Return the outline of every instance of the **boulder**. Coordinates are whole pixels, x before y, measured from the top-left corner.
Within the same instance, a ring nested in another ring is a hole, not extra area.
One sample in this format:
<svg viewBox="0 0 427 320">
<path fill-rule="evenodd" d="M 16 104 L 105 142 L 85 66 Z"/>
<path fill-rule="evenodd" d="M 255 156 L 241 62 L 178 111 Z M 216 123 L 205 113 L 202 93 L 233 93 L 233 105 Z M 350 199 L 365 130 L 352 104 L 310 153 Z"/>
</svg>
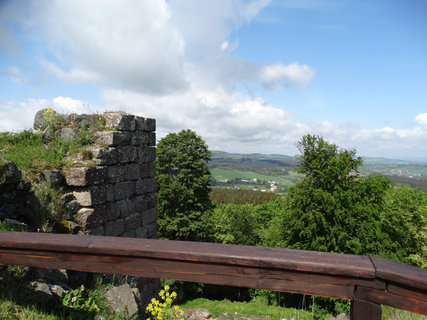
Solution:
<svg viewBox="0 0 427 320">
<path fill-rule="evenodd" d="M 46 122 L 46 120 L 44 116 L 46 109 L 42 109 L 37 112 L 34 118 L 33 127 L 35 130 L 39 130 Z"/>
<path fill-rule="evenodd" d="M 125 284 L 120 286 L 112 288 L 107 292 L 105 296 L 109 304 L 115 312 L 126 312 L 128 319 L 133 319 L 137 317 L 138 313 L 138 306 L 136 301 L 135 296 L 132 290 L 128 284 Z"/>
</svg>

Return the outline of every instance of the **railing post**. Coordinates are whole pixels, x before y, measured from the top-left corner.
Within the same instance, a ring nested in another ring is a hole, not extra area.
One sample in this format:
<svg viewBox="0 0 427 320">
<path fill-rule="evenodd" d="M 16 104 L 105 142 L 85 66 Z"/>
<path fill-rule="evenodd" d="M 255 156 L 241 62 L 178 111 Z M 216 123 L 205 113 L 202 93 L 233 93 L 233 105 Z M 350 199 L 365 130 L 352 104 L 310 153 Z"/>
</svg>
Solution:
<svg viewBox="0 0 427 320">
<path fill-rule="evenodd" d="M 351 301 L 351 306 L 350 319 L 353 320 L 381 320 L 382 318 L 382 312 L 381 305 L 376 304 L 368 301 L 360 300 L 356 298 L 355 299 Z"/>
</svg>

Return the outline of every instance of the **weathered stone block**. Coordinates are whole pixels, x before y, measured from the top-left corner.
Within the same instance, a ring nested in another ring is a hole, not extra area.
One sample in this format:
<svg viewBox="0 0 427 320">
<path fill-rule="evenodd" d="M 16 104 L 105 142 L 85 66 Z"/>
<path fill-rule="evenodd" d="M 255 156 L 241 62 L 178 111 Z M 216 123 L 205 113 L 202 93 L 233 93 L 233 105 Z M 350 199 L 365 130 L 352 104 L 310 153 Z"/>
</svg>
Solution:
<svg viewBox="0 0 427 320">
<path fill-rule="evenodd" d="M 103 236 L 105 235 L 104 226 L 99 226 L 89 231 L 89 234 L 92 235 L 99 236 Z"/>
<path fill-rule="evenodd" d="M 138 180 L 140 177 L 140 165 L 136 164 L 129 164 L 125 165 L 125 176 L 124 174 L 125 180 Z"/>
<path fill-rule="evenodd" d="M 125 226 L 124 219 L 117 219 L 119 220 L 112 221 L 105 223 L 104 232 L 105 236 L 118 236 L 122 234 L 125 230 Z"/>
<path fill-rule="evenodd" d="M 81 206 L 91 206 L 104 203 L 107 201 L 107 190 L 105 186 L 103 185 L 99 185 L 97 186 L 93 186 L 84 188 L 80 188 L 80 189 L 73 192 L 74 196 Z"/>
<path fill-rule="evenodd" d="M 78 211 L 77 216 L 77 220 L 80 226 L 85 230 L 94 229 L 102 225 L 106 222 L 106 218 L 108 210 L 109 209 L 105 206 L 98 206 L 100 207 L 88 208 L 82 208 Z"/>
<path fill-rule="evenodd" d="M 135 230 L 130 230 L 126 232 L 125 232 L 120 236 L 122 237 L 133 238 L 137 237 L 135 235 Z"/>
<path fill-rule="evenodd" d="M 137 196 L 133 198 L 133 201 L 135 205 L 135 209 L 136 211 L 141 213 L 148 209 L 148 200 L 149 202 L 148 197 L 140 195 L 142 196 Z"/>
<path fill-rule="evenodd" d="M 153 132 L 142 132 L 136 131 L 132 136 L 132 145 L 139 146 L 154 146 L 155 144 L 155 133 Z"/>
<path fill-rule="evenodd" d="M 135 190 L 135 183 L 132 181 L 126 181 L 124 182 L 119 182 L 114 185 L 115 200 L 120 200 L 125 199 L 129 197 L 134 194 Z"/>
<path fill-rule="evenodd" d="M 43 170 L 43 175 L 46 181 L 52 185 L 57 187 L 61 185 L 63 182 L 64 177 L 63 176 L 60 170 Z"/>
<path fill-rule="evenodd" d="M 146 118 L 140 117 L 136 116 L 138 117 L 135 117 L 136 126 L 136 130 L 140 131 L 144 131 L 148 132 L 155 131 L 156 127 L 156 123 L 155 119 L 150 118 Z"/>
<path fill-rule="evenodd" d="M 158 216 L 158 212 L 157 208 L 151 208 L 151 209 L 144 211 L 141 215 L 143 226 L 147 226 L 147 225 L 157 221 Z"/>
<path fill-rule="evenodd" d="M 10 161 L 7 161 L 6 163 L 2 165 L 0 172 L 2 176 L 0 176 L 4 182 L 4 184 L 9 184 L 18 183 L 20 180 L 22 176 L 21 172 L 16 165 L 16 164 Z"/>
<path fill-rule="evenodd" d="M 19 191 L 30 191 L 31 189 L 31 182 L 29 181 L 19 181 L 16 187 L 16 190 Z"/>
<path fill-rule="evenodd" d="M 138 195 L 144 194 L 145 193 L 156 192 L 157 188 L 157 183 L 155 178 L 142 178 L 144 179 L 140 179 L 135 182 L 135 193 Z"/>
<path fill-rule="evenodd" d="M 135 204 L 134 197 L 129 198 L 131 199 L 126 199 L 126 200 L 128 207 L 129 212 L 132 213 L 136 211 L 135 208 Z"/>
<path fill-rule="evenodd" d="M 141 164 L 149 162 L 154 162 L 156 157 L 156 148 L 154 147 L 142 147 L 138 148 L 138 159 L 137 157 L 138 163 L 140 163 Z"/>
<path fill-rule="evenodd" d="M 66 170 L 65 175 L 65 179 L 68 186 L 86 186 L 96 184 L 102 184 L 105 180 L 107 175 L 107 171 L 105 167 L 77 167 L 75 168 L 70 168 Z"/>
<path fill-rule="evenodd" d="M 105 185 L 106 191 L 106 200 L 107 202 L 111 202 L 114 201 L 115 195 L 114 189 L 114 185 L 112 184 L 107 184 Z"/>
<path fill-rule="evenodd" d="M 140 165 L 140 177 L 143 178 L 155 177 L 156 175 L 156 171 L 155 162 L 147 162 Z"/>
<path fill-rule="evenodd" d="M 80 205 L 78 201 L 77 200 L 73 200 L 65 204 L 65 208 L 67 212 L 67 216 L 71 216 L 77 213 L 80 208 Z"/>
<path fill-rule="evenodd" d="M 136 228 L 141 227 L 141 214 L 139 213 L 134 213 L 125 218 L 125 229 L 126 233 L 128 231 L 138 229 Z"/>
<path fill-rule="evenodd" d="M 115 218 L 121 217 L 123 218 L 128 216 L 130 212 L 128 206 L 128 202 L 125 198 L 125 200 L 116 201 L 115 204 L 116 210 L 115 208 L 117 217 Z"/>
<path fill-rule="evenodd" d="M 123 146 L 117 148 L 117 159 L 119 163 L 123 163 L 134 162 L 137 160 L 138 153 L 137 152 L 137 148 L 134 146 Z"/>
<path fill-rule="evenodd" d="M 147 236 L 147 232 L 146 228 L 140 227 L 138 227 L 135 231 L 135 238 L 146 238 Z"/>
<path fill-rule="evenodd" d="M 92 155 L 92 161 L 97 165 L 113 165 L 117 163 L 117 152 L 116 148 L 93 148 L 91 149 Z"/>
<path fill-rule="evenodd" d="M 125 170 L 124 166 L 117 165 L 119 166 L 108 166 L 107 169 L 107 173 L 106 182 L 110 183 L 114 183 L 123 181 L 124 179 L 125 174 Z"/>
<path fill-rule="evenodd" d="M 147 226 L 145 228 L 147 232 L 147 238 L 157 238 L 158 230 L 158 225 L 155 221 L 155 223 L 150 224 Z"/>
<path fill-rule="evenodd" d="M 148 208 L 152 208 L 157 206 L 157 194 L 153 193 L 154 194 L 151 194 L 147 196 L 148 202 Z"/>
<path fill-rule="evenodd" d="M 107 112 L 103 114 L 103 116 L 105 120 L 105 126 L 108 128 L 112 128 L 116 130 L 123 131 L 134 131 L 135 129 L 135 117 L 132 115 L 127 115 L 119 113 Z"/>
<path fill-rule="evenodd" d="M 68 140 L 69 141 L 75 138 L 76 137 L 76 133 L 73 128 L 65 127 L 66 128 L 62 128 L 57 131 L 56 134 L 60 139 Z"/>
<path fill-rule="evenodd" d="M 128 131 L 100 131 L 95 134 L 95 143 L 99 145 L 114 146 L 120 146 L 129 145 L 131 142 L 132 132 Z"/>
<path fill-rule="evenodd" d="M 118 219 L 120 216 L 120 212 L 118 206 L 118 202 L 112 202 L 106 204 L 107 208 L 106 217 L 106 221 L 112 221 Z"/>
</svg>

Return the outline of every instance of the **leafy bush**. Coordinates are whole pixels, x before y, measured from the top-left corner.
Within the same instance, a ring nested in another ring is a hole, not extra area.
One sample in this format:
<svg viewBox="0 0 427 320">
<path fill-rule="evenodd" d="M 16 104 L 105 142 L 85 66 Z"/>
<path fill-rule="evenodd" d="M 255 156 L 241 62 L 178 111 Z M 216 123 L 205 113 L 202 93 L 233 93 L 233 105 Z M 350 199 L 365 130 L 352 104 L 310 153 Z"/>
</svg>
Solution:
<svg viewBox="0 0 427 320">
<path fill-rule="evenodd" d="M 63 293 L 61 299 L 64 306 L 79 310 L 87 311 L 92 312 L 99 312 L 100 310 L 99 308 L 93 300 L 93 298 L 89 296 L 85 289 L 85 288 L 82 284 L 81 287 Z"/>
</svg>

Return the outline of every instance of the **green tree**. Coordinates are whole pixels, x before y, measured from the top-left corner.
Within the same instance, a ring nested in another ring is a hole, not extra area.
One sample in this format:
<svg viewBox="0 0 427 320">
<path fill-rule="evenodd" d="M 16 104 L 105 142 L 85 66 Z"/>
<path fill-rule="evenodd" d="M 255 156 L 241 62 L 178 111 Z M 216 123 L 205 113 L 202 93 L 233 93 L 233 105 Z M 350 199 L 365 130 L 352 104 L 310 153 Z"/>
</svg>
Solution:
<svg viewBox="0 0 427 320">
<path fill-rule="evenodd" d="M 212 229 L 210 215 L 213 207 L 209 197 L 210 187 L 210 172 L 207 164 L 211 158 L 211 154 L 205 141 L 193 131 L 187 129 L 177 133 L 171 133 L 159 141 L 157 145 L 157 157 L 156 164 L 158 188 L 159 230 L 160 237 L 175 240 L 204 241 L 209 240 Z"/>
<path fill-rule="evenodd" d="M 286 246 L 293 248 L 333 252 L 382 255 L 389 248 L 390 238 L 381 228 L 381 219 L 386 191 L 391 188 L 392 182 L 383 176 L 365 177 L 358 174 L 358 169 L 362 162 L 361 158 L 355 157 L 356 151 L 342 149 L 325 141 L 320 136 L 305 135 L 297 145 L 302 154 L 298 158 L 301 166 L 296 170 L 306 176 L 294 186 L 289 188 L 287 199 L 288 211 L 283 232 Z"/>
<path fill-rule="evenodd" d="M 384 213 L 381 217 L 381 225 L 384 231 L 389 235 L 391 239 L 398 240 L 393 242 L 393 247 L 389 252 L 388 258 L 423 267 L 427 267 L 427 195 L 423 192 L 404 185 L 399 185 L 388 191 L 385 200 L 385 204 Z"/>
</svg>

